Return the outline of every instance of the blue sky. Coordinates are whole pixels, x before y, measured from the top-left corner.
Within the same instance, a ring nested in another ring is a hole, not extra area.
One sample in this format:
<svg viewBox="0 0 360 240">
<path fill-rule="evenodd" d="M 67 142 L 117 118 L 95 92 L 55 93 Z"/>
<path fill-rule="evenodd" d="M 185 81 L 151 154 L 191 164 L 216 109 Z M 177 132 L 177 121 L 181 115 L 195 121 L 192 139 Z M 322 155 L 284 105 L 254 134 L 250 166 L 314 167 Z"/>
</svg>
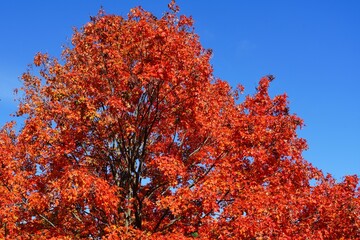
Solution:
<svg viewBox="0 0 360 240">
<path fill-rule="evenodd" d="M 359 96 L 360 80 L 360 1 L 354 0 L 341 1 L 325 0 L 310 1 L 268 0 L 241 1 L 235 0 L 213 1 L 198 0 L 194 1 L 178 0 L 182 13 L 193 16 L 195 23 L 195 29 L 205 47 L 213 49 L 214 55 L 212 61 L 216 76 L 230 82 L 232 86 L 243 84 L 246 89 L 245 94 L 253 93 L 259 79 L 262 75 L 272 74 L 276 76 L 271 88 L 272 95 L 286 92 L 289 96 L 291 111 L 304 119 L 306 126 L 303 130 L 299 131 L 299 135 L 307 139 L 310 149 L 304 153 L 305 158 L 326 173 L 331 173 L 339 180 L 346 174 L 360 174 L 360 100 Z M 94 0 L 83 1 L 79 0 L 46 1 L 38 0 L 26 1 L 14 0 L 0 1 L 0 27 L 1 31 L 0 46 L 0 126 L 11 119 L 8 115 L 17 109 L 12 90 L 20 85 L 18 78 L 26 69 L 36 52 L 47 52 L 53 56 L 59 56 L 63 45 L 69 43 L 73 27 L 80 27 L 89 21 L 89 16 L 96 15 L 101 5 L 109 13 L 124 15 L 133 7 L 139 5 L 159 16 L 167 9 L 168 0 L 110 0 L 106 1 Z"/>
</svg>

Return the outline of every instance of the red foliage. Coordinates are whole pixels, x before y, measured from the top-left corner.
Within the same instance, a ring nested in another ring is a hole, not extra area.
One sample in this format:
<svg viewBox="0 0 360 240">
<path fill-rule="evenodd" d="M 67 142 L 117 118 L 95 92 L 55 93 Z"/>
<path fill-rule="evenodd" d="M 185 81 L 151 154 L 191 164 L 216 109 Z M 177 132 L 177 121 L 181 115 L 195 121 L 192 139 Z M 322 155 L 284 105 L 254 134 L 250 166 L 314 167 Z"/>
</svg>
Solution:
<svg viewBox="0 0 360 240">
<path fill-rule="evenodd" d="M 212 53 L 202 47 L 192 27 L 192 19 L 183 16 L 177 17 L 177 7 L 173 1 L 169 6 L 172 11 L 158 19 L 140 8 L 132 9 L 127 18 L 102 13 L 74 34 L 71 47 L 64 51 L 62 61 L 50 58 L 45 54 L 37 54 L 33 63 L 40 68 L 38 75 L 28 72 L 23 75 L 25 97 L 19 107 L 18 114 L 26 116 L 25 125 L 17 135 L 9 124 L 0 132 L 0 238 L 43 239 L 76 239 L 80 238 L 129 239 L 185 239 L 190 238 L 215 239 L 360 239 L 360 210 L 358 180 L 357 176 L 349 176 L 341 183 L 337 183 L 329 176 L 325 176 L 302 158 L 302 151 L 307 148 L 305 140 L 298 137 L 296 133 L 303 120 L 289 112 L 286 94 L 271 98 L 267 92 L 272 76 L 262 78 L 254 96 L 248 96 L 243 103 L 237 104 L 238 90 L 232 90 L 228 83 L 214 78 L 209 60 Z"/>
</svg>

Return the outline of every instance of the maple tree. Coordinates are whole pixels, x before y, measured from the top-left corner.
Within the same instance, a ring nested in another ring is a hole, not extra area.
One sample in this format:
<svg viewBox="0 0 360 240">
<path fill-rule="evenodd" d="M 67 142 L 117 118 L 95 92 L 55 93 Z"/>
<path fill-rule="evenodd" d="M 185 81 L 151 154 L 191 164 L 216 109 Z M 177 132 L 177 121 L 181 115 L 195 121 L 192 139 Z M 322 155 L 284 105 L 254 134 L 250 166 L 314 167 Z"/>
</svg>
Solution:
<svg viewBox="0 0 360 240">
<path fill-rule="evenodd" d="M 211 51 L 203 48 L 193 30 L 191 17 L 178 16 L 178 7 L 172 1 L 169 12 L 158 18 L 139 7 L 131 10 L 127 18 L 101 13 L 73 35 L 72 46 L 65 49 L 61 60 L 51 58 L 46 54 L 37 54 L 33 62 L 38 72 L 29 71 L 22 76 L 24 93 L 17 114 L 25 117 L 24 127 L 17 133 L 14 129 L 14 123 L 5 124 L 0 133 L 0 238 L 45 239 L 77 239 L 81 238 L 106 239 L 339 239 L 360 239 L 360 202 L 357 176 L 348 176 L 339 184 L 330 175 L 325 176 L 302 157 L 302 151 L 307 148 L 306 141 L 298 137 L 296 132 L 303 124 L 302 119 L 289 112 L 286 94 L 270 98 L 268 91 L 272 76 L 261 78 L 255 94 L 238 103 L 238 96 L 244 87 L 232 89 L 228 83 L 214 77 L 210 63 Z"/>
</svg>

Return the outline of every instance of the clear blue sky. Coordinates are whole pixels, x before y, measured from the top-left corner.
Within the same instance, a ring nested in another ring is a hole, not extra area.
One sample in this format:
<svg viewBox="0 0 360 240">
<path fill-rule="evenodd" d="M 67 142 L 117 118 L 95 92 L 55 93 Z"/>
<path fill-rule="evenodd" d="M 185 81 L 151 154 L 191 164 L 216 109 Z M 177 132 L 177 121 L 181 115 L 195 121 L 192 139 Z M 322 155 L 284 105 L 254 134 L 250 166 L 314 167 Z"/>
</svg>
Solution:
<svg viewBox="0 0 360 240">
<path fill-rule="evenodd" d="M 234 86 L 241 82 L 246 88 L 245 94 L 252 93 L 260 77 L 269 74 L 275 75 L 276 79 L 272 84 L 271 95 L 280 94 L 285 92 L 289 95 L 291 111 L 304 119 L 306 126 L 303 130 L 299 131 L 299 135 L 307 139 L 310 149 L 304 153 L 306 159 L 325 172 L 331 173 L 339 180 L 346 174 L 360 174 L 360 46 L 360 0 L 337 1 L 329 0 L 275 1 L 263 0 L 241 1 L 235 0 L 213 1 L 198 0 L 194 1 L 178 0 L 182 13 L 193 16 L 196 30 L 204 46 L 213 49 L 214 55 L 212 61 L 216 76 L 228 81 Z M 105 12 L 125 15 L 132 7 L 140 5 L 159 16 L 166 10 L 169 0 L 110 0 L 106 1 L 94 0 L 54 0 L 50 1 L 36 0 L 2 0 L 0 4 L 1 13 L 0 18 L 0 126 L 10 119 L 9 114 L 15 111 L 16 107 L 12 90 L 20 85 L 18 78 L 26 69 L 36 52 L 47 52 L 53 56 L 59 56 L 63 45 L 69 43 L 73 27 L 80 27 L 89 21 L 89 16 L 96 15 L 100 6 L 104 6 Z"/>
</svg>

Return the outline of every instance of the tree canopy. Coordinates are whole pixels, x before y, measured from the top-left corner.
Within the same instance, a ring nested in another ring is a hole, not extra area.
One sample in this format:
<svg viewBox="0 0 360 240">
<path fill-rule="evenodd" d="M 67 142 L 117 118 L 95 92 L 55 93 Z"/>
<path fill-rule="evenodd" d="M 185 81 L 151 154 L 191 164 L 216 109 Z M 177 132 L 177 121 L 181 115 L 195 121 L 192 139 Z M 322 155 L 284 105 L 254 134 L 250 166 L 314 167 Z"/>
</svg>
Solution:
<svg viewBox="0 0 360 240">
<path fill-rule="evenodd" d="M 360 239 L 360 210 L 358 176 L 346 176 L 340 184 L 329 175 L 325 176 L 302 157 L 302 152 L 307 148 L 306 141 L 297 135 L 297 130 L 303 126 L 303 120 L 290 112 L 286 94 L 270 97 L 267 89 L 274 77 L 266 76 L 260 80 L 256 93 L 239 103 L 238 98 L 244 87 L 233 88 L 225 81 L 215 78 L 210 62 L 211 51 L 203 48 L 193 28 L 193 19 L 178 14 L 178 7 L 172 1 L 167 12 L 159 19 L 140 7 L 132 9 L 126 18 L 101 12 L 82 28 L 74 32 L 71 45 L 64 50 L 61 59 L 52 58 L 46 54 L 38 53 L 34 59 L 34 66 L 23 74 L 22 96 L 17 114 L 26 118 L 20 131 L 14 130 L 14 122 L 5 125 L 0 133 L 0 238 L 45 239 L 192 239 Z"/>
</svg>

